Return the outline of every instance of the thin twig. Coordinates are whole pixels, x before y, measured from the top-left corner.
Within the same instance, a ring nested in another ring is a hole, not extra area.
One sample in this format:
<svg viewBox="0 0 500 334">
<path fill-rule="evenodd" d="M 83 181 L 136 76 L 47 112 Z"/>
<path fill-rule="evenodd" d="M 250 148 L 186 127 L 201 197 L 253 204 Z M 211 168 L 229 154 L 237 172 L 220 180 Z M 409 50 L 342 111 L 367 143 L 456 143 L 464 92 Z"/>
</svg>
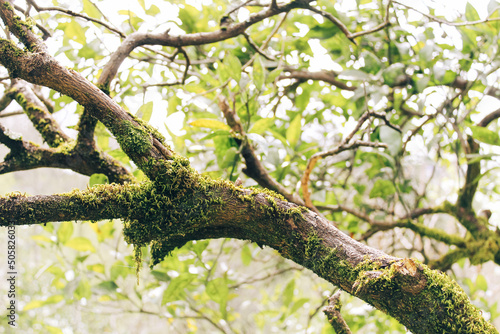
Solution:
<svg viewBox="0 0 500 334">
<path fill-rule="evenodd" d="M 481 24 L 494 21 L 499 21 L 500 19 L 500 18 L 491 18 L 494 12 L 500 8 L 500 6 L 499 6 L 488 15 L 485 19 L 481 20 L 472 21 L 458 22 L 451 22 L 423 12 L 408 5 L 407 5 L 395 0 L 392 1 L 392 2 L 399 5 L 411 10 L 412 10 L 428 18 L 441 24 L 443 24 L 451 26 L 467 26 Z"/>
<path fill-rule="evenodd" d="M 385 115 L 379 113 L 367 112 L 362 115 L 353 131 L 337 146 L 333 149 L 328 151 L 319 152 L 313 155 L 309 160 L 301 180 L 302 195 L 306 206 L 314 211 L 318 212 L 311 200 L 308 186 L 311 172 L 319 159 L 338 154 L 344 151 L 355 149 L 362 146 L 367 147 L 373 147 L 377 148 L 382 147 L 387 148 L 387 144 L 378 142 L 370 142 L 359 140 L 351 142 L 350 141 L 371 115 L 385 119 Z"/>
<path fill-rule="evenodd" d="M 276 60 L 275 58 L 268 55 L 255 44 L 249 35 L 245 32 L 244 31 L 243 35 L 247 41 L 257 53 L 261 54 L 262 56 L 271 61 L 275 61 Z"/>
<path fill-rule="evenodd" d="M 49 7 L 44 7 L 40 6 L 33 0 L 27 0 L 27 2 L 35 8 L 38 12 L 47 11 L 56 11 L 72 16 L 81 18 L 101 25 L 111 31 L 119 35 L 120 37 L 125 38 L 125 34 L 117 29 L 112 27 L 108 24 L 102 21 L 88 16 L 84 14 L 78 13 L 71 10 L 53 6 Z"/>
</svg>

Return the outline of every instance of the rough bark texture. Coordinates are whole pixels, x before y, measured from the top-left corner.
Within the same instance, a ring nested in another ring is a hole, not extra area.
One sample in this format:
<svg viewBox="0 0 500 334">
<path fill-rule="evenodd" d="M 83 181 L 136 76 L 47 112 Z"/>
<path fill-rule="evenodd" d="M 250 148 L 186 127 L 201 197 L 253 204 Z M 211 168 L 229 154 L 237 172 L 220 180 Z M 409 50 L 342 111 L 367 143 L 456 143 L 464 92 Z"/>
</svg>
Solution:
<svg viewBox="0 0 500 334">
<path fill-rule="evenodd" d="M 137 245 L 151 244 L 154 263 L 161 261 L 169 252 L 191 240 L 227 237 L 249 240 L 275 249 L 283 256 L 310 269 L 323 278 L 396 318 L 414 333 L 496 333 L 495 329 L 480 316 L 480 311 L 473 306 L 461 288 L 447 276 L 412 260 L 395 258 L 355 241 L 337 229 L 329 222 L 315 213 L 279 198 L 270 193 L 238 188 L 228 181 L 214 181 L 203 178 L 186 166 L 178 164 L 155 162 L 155 169 L 165 171 L 165 177 L 139 185 L 106 185 L 62 195 L 26 197 L 15 195 L 0 199 L 0 224 L 4 226 L 10 224 L 16 225 L 71 220 L 91 220 L 121 218 L 126 221 L 125 234 L 127 241 Z"/>
</svg>

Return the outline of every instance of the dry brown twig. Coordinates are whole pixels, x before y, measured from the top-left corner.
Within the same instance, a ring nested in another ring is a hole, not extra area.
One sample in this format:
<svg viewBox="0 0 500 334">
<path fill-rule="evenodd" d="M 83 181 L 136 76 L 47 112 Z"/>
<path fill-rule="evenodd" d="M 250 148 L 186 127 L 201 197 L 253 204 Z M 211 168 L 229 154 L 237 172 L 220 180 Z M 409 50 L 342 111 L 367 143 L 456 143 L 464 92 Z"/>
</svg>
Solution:
<svg viewBox="0 0 500 334">
<path fill-rule="evenodd" d="M 327 151 L 319 152 L 313 155 L 309 160 L 301 180 L 302 195 L 306 206 L 314 211 L 318 212 L 318 209 L 313 205 L 308 187 L 310 175 L 316 164 L 320 159 L 338 154 L 344 151 L 352 150 L 361 147 L 387 148 L 387 144 L 378 142 L 371 142 L 360 140 L 351 141 L 354 136 L 368 119 L 372 116 L 381 117 L 383 116 L 378 113 L 365 112 L 358 121 L 358 123 L 351 133 L 338 145 L 334 149 Z"/>
</svg>

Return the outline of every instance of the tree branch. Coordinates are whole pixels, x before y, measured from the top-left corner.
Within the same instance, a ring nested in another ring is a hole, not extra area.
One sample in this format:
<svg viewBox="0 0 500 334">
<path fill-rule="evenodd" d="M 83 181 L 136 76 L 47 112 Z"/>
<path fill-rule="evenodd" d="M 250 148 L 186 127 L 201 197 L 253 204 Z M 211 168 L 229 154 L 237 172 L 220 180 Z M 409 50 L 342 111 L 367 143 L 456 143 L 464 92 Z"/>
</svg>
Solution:
<svg viewBox="0 0 500 334">
<path fill-rule="evenodd" d="M 350 85 L 344 82 L 337 79 L 337 75 L 331 71 L 325 71 L 311 72 L 303 70 L 292 70 L 287 73 L 279 76 L 277 80 L 292 79 L 297 79 L 302 81 L 313 80 L 319 80 L 330 84 L 343 90 L 351 91 L 355 91 L 358 87 Z"/>
<path fill-rule="evenodd" d="M 248 139 L 240 121 L 234 110 L 230 108 L 225 97 L 219 95 L 218 100 L 219 107 L 223 113 L 226 120 L 231 129 L 241 138 L 237 140 L 241 146 L 240 148 L 241 154 L 245 162 L 246 167 L 243 171 L 247 176 L 255 180 L 260 186 L 277 192 L 285 197 L 289 201 L 300 205 L 304 204 L 298 196 L 290 192 L 273 178 L 269 174 L 260 161 Z"/>
<path fill-rule="evenodd" d="M 258 191 L 238 188 L 226 181 L 212 181 L 198 175 L 188 168 L 165 161 L 157 166 L 165 173 L 163 179 L 150 183 L 121 185 L 100 185 L 84 191 L 74 191 L 70 194 L 31 197 L 15 194 L 0 198 L 0 226 L 19 225 L 68 220 L 95 220 L 121 218 L 126 220 L 124 233 L 128 242 L 138 246 L 151 243 L 153 264 L 158 262 L 174 248 L 179 247 L 189 240 L 226 237 L 250 240 L 274 248 L 283 256 L 312 270 L 321 277 L 394 317 L 414 333 L 454 332 L 456 327 L 471 328 L 472 332 L 483 333 L 496 333 L 494 327 L 485 321 L 478 309 L 473 306 L 461 288 L 444 274 L 433 271 L 413 260 L 395 258 L 355 241 L 335 228 L 332 224 L 311 211 L 303 211 L 296 205 Z"/>
<path fill-rule="evenodd" d="M 178 36 L 171 35 L 167 32 L 159 34 L 143 33 L 136 32 L 128 36 L 114 53 L 103 71 L 99 80 L 99 85 L 105 87 L 109 87 L 110 82 L 115 76 L 119 67 L 124 60 L 136 47 L 144 45 L 158 45 L 176 47 L 191 46 L 205 44 L 209 44 L 235 37 L 245 32 L 246 29 L 254 24 L 274 15 L 292 10 L 296 8 L 302 8 L 295 1 L 288 4 L 280 5 L 274 9 L 266 9 L 250 16 L 246 21 L 232 24 L 225 29 L 211 32 L 205 32 L 195 33 Z"/>
<path fill-rule="evenodd" d="M 328 299 L 328 306 L 324 308 L 323 312 L 327 315 L 328 320 L 334 329 L 336 334 L 351 334 L 352 332 L 343 318 L 340 312 L 342 305 L 340 300 L 341 290 L 339 290 Z"/>
<path fill-rule="evenodd" d="M 308 187 L 309 183 L 310 175 L 318 160 L 319 160 L 325 157 L 335 155 L 348 150 L 352 150 L 362 146 L 367 147 L 387 147 L 386 143 L 373 142 L 369 142 L 358 140 L 351 142 L 351 140 L 368 118 L 372 115 L 385 118 L 385 116 L 375 113 L 365 112 L 360 118 L 356 126 L 353 130 L 347 137 L 343 139 L 341 143 L 332 150 L 315 153 L 308 161 L 306 168 L 301 179 L 302 196 L 303 196 L 305 205 L 309 208 L 317 212 L 318 212 L 316 208 L 311 201 L 310 194 Z"/>
<path fill-rule="evenodd" d="M 70 16 L 77 17 L 89 21 L 96 23 L 117 34 L 121 37 L 125 39 L 125 35 L 122 32 L 106 23 L 102 21 L 88 16 L 84 14 L 78 13 L 64 8 L 52 6 L 53 7 L 42 7 L 37 4 L 34 0 L 27 0 L 27 2 L 35 8 L 37 12 L 50 11 L 55 11 L 66 14 Z"/>
<path fill-rule="evenodd" d="M 68 143 L 72 141 L 72 139 L 64 133 L 57 122 L 55 121 L 43 102 L 39 99 L 27 83 L 21 80 L 13 80 L 13 83 L 9 91 L 9 95 L 19 103 L 39 133 L 49 146 L 56 147 L 64 143 Z"/>
<path fill-rule="evenodd" d="M 79 74 L 62 66 L 53 58 L 45 52 L 27 53 L 19 49 L 9 41 L 0 40 L 0 47 L 5 51 L 0 54 L 0 62 L 9 69 L 11 76 L 19 77 L 32 83 L 49 87 L 71 97 L 91 112 L 92 116 L 100 120 L 116 137 L 125 152 L 140 166 L 150 158 L 169 158 L 173 155 L 164 145 L 161 138 L 157 138 L 152 129 L 148 128 L 133 116 L 128 113 L 107 95 Z M 7 11 L 3 8 L 2 13 Z"/>
<path fill-rule="evenodd" d="M 352 43 L 356 44 L 357 43 L 353 40 L 358 37 L 376 32 L 381 30 L 390 25 L 389 16 L 389 9 L 393 0 L 389 0 L 389 2 L 386 7 L 386 13 L 385 17 L 384 22 L 370 29 L 364 31 L 360 31 L 352 34 L 349 30 L 340 20 L 330 13 L 321 10 L 311 6 L 309 6 L 306 8 L 326 18 L 336 25 Z"/>
<path fill-rule="evenodd" d="M 121 183 L 134 181 L 134 177 L 122 166 L 117 161 L 100 151 L 79 149 L 72 143 L 68 143 L 57 148 L 44 148 L 37 145 L 9 135 L 4 127 L 0 125 L 0 142 L 9 147 L 10 152 L 0 164 L 0 174 L 45 167 L 70 169 L 78 173 L 89 176 L 95 173 L 101 173 L 107 175 L 111 182 Z"/>
</svg>

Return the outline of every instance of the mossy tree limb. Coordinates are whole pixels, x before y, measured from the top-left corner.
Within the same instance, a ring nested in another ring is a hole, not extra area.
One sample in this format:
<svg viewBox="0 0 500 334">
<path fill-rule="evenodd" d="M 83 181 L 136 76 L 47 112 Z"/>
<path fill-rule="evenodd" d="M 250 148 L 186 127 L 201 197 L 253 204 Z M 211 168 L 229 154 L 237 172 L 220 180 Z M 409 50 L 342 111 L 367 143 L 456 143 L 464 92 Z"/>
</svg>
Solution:
<svg viewBox="0 0 500 334">
<path fill-rule="evenodd" d="M 71 138 L 65 134 L 46 107 L 35 94 L 25 81 L 17 79 L 13 81 L 9 93 L 21 106 L 39 133 L 49 146 L 56 147 L 61 144 L 70 142 Z"/>
<path fill-rule="evenodd" d="M 340 312 L 342 305 L 340 299 L 341 291 L 339 290 L 331 296 L 328 301 L 328 305 L 323 311 L 328 318 L 328 320 L 334 329 L 336 334 L 351 334 L 352 332 L 343 318 Z"/>
<path fill-rule="evenodd" d="M 117 185 L 103 185 L 80 191 L 60 195 L 27 197 L 20 195 L 13 195 L 0 198 L 1 225 L 42 223 L 52 221 L 79 220 L 94 220 L 120 218 L 126 220 L 124 233 L 127 241 L 139 246 L 150 244 L 152 249 L 153 264 L 159 262 L 175 248 L 190 240 L 226 237 L 248 240 L 274 248 L 283 256 L 310 269 L 323 278 L 396 318 L 414 333 L 498 333 L 472 304 L 461 288 L 447 276 L 432 270 L 414 260 L 396 258 L 353 240 L 316 213 L 288 202 L 273 193 L 239 188 L 226 181 L 208 179 L 199 175 L 190 168 L 185 159 L 177 158 L 172 161 L 150 162 L 148 166 L 163 174 L 154 181 L 141 184 Z"/>
</svg>

